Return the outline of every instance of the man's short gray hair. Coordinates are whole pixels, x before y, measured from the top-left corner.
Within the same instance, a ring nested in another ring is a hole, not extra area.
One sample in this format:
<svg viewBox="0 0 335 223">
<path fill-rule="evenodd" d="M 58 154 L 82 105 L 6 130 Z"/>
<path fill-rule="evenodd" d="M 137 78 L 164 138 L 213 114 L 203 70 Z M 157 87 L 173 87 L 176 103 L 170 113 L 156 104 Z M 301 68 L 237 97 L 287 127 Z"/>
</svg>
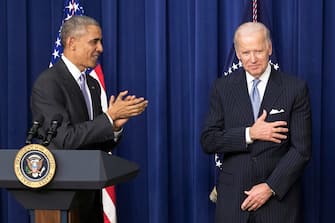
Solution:
<svg viewBox="0 0 335 223">
<path fill-rule="evenodd" d="M 86 16 L 82 16 L 76 15 L 77 16 L 73 16 L 69 19 L 65 21 L 63 25 L 60 33 L 62 46 L 65 47 L 66 43 L 66 39 L 71 36 L 79 37 L 79 36 L 83 35 L 86 31 L 86 27 L 90 25 L 92 25 L 100 27 L 99 23 L 94 19 L 90 17 Z"/>
<path fill-rule="evenodd" d="M 235 50 L 238 46 L 238 39 L 240 35 L 247 35 L 251 33 L 259 31 L 263 31 L 265 36 L 266 41 L 270 44 L 271 44 L 271 40 L 270 33 L 269 29 L 262 23 L 258 22 L 248 22 L 241 24 L 236 30 L 234 36 L 234 44 Z"/>
</svg>

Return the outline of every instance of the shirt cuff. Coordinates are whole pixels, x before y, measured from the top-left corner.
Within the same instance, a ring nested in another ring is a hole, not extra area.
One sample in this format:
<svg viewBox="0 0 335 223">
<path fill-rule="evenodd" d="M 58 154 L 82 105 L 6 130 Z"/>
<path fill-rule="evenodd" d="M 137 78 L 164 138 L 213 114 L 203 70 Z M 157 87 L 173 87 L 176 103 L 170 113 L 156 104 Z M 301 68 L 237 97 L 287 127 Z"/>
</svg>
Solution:
<svg viewBox="0 0 335 223">
<path fill-rule="evenodd" d="M 250 127 L 247 127 L 245 130 L 245 135 L 246 143 L 249 144 L 253 143 L 253 140 L 251 139 L 249 131 L 250 131 Z"/>
<path fill-rule="evenodd" d="M 273 197 L 277 195 L 276 194 L 275 192 L 268 183 L 266 183 L 270 189 L 271 192 Z"/>
<path fill-rule="evenodd" d="M 114 131 L 114 141 L 117 142 L 120 137 L 121 133 L 123 132 L 123 128 L 122 128 L 118 131 Z M 105 113 L 109 120 L 112 126 L 114 125 L 112 118 L 109 116 L 107 112 L 105 112 Z"/>
</svg>

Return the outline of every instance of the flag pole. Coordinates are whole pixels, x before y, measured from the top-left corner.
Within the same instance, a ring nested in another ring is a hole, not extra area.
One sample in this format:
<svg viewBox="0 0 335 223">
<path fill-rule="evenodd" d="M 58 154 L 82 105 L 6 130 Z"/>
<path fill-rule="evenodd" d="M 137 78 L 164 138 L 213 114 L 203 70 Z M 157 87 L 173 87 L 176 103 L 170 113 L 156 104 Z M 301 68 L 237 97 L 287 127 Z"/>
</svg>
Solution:
<svg viewBox="0 0 335 223">
<path fill-rule="evenodd" d="M 257 0 L 252 0 L 252 16 L 253 22 L 257 22 L 258 18 L 257 14 L 258 14 L 257 4 Z"/>
</svg>

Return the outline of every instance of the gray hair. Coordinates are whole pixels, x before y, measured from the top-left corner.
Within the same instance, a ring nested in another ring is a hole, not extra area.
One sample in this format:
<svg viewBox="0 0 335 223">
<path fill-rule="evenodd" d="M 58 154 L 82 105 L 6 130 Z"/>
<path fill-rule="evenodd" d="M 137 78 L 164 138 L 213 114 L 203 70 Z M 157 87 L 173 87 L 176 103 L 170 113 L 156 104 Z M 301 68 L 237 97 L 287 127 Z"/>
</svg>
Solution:
<svg viewBox="0 0 335 223">
<path fill-rule="evenodd" d="M 62 46 L 65 47 L 66 43 L 66 39 L 71 36 L 79 37 L 85 33 L 86 31 L 86 27 L 90 25 L 92 25 L 100 27 L 99 23 L 94 19 L 90 17 L 86 16 L 79 16 L 75 15 L 77 16 L 73 16 L 69 19 L 65 21 L 63 25 L 60 33 Z"/>
<path fill-rule="evenodd" d="M 263 31 L 264 33 L 265 38 L 268 43 L 271 44 L 271 40 L 270 33 L 269 29 L 262 23 L 258 22 L 248 22 L 241 24 L 236 30 L 234 36 L 234 45 L 235 49 L 237 48 L 238 44 L 238 37 L 241 35 L 248 35 L 248 34 L 260 31 Z"/>
</svg>

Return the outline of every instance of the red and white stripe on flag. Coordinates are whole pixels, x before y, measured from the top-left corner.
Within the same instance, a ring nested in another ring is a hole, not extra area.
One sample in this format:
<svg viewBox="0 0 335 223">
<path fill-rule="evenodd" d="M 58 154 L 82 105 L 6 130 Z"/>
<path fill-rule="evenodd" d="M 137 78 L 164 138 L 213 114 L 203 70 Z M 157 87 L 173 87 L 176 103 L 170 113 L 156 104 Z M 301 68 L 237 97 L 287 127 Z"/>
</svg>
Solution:
<svg viewBox="0 0 335 223">
<path fill-rule="evenodd" d="M 104 223 L 115 223 L 117 222 L 116 213 L 116 200 L 115 187 L 113 186 L 108 186 L 110 187 L 103 188 L 102 191 L 102 199 L 103 211 Z M 99 64 L 91 71 L 90 75 L 98 81 L 100 85 L 101 91 L 101 104 L 103 111 L 106 111 L 108 107 L 107 102 L 107 97 L 105 87 L 104 79 L 104 75 L 100 64 Z"/>
<path fill-rule="evenodd" d="M 114 186 L 110 186 L 102 189 L 102 195 L 103 211 L 104 223 L 115 223 L 117 222 L 116 215 L 116 206 L 115 208 L 116 201 L 116 197 L 115 190 Z"/>
</svg>

